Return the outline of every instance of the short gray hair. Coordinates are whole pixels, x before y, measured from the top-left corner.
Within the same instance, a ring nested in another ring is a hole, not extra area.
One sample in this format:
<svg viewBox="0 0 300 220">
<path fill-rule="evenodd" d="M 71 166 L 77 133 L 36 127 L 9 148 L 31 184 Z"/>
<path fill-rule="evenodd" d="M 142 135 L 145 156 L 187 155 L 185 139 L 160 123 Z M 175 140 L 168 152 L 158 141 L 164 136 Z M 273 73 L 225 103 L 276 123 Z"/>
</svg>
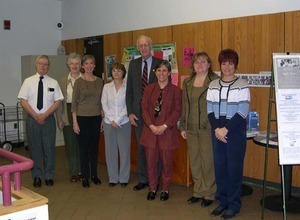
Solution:
<svg viewBox="0 0 300 220">
<path fill-rule="evenodd" d="M 68 67 L 71 61 L 71 59 L 75 59 L 78 60 L 78 61 L 81 67 L 81 56 L 79 54 L 75 53 L 70 53 L 67 60 L 67 63 Z"/>
</svg>

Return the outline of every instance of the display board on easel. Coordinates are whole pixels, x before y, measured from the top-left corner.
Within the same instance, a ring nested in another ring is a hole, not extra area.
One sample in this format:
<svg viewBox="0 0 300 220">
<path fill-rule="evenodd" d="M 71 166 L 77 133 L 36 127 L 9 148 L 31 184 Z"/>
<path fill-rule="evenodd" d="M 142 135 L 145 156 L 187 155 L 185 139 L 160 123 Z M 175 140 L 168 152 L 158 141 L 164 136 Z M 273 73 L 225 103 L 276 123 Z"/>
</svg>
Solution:
<svg viewBox="0 0 300 220">
<path fill-rule="evenodd" d="M 293 54 L 273 53 L 274 82 L 275 82 L 276 105 L 277 115 L 278 134 L 279 156 L 279 165 L 300 164 L 300 54 Z"/>
<path fill-rule="evenodd" d="M 178 68 L 176 56 L 176 47 L 175 43 L 168 43 L 164 44 L 160 44 L 152 45 L 152 49 L 151 54 L 155 57 L 167 60 L 170 62 L 172 70 L 172 76 L 171 74 L 172 82 L 173 84 L 178 85 Z M 128 71 L 129 64 L 131 60 L 139 58 L 141 56 L 139 52 L 136 48 L 136 47 L 131 46 L 133 47 L 125 47 L 124 50 L 122 58 L 122 62 L 125 66 L 125 67 Z"/>
</svg>

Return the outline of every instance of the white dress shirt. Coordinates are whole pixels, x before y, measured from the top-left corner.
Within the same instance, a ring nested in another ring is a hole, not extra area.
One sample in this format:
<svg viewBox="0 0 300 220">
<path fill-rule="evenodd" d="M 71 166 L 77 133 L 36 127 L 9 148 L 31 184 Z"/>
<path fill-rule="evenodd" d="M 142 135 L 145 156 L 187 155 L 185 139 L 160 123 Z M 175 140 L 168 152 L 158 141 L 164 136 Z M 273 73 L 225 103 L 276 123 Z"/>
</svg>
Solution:
<svg viewBox="0 0 300 220">
<path fill-rule="evenodd" d="M 37 102 L 38 86 L 40 78 L 40 76 L 37 72 L 36 74 L 32 76 L 25 79 L 22 85 L 17 98 L 27 100 L 30 105 L 32 108 L 37 114 L 44 113 L 52 106 L 55 101 L 60 100 L 60 101 L 64 99 L 64 98 L 59 85 L 57 81 L 54 79 L 46 75 L 43 76 L 43 108 L 40 110 L 37 109 Z"/>
<path fill-rule="evenodd" d="M 125 97 L 126 93 L 126 83 L 123 79 L 123 83 L 117 92 L 115 86 L 114 81 L 104 85 L 102 95 L 101 101 L 102 103 L 102 108 L 104 112 L 104 122 L 111 125 L 111 121 L 115 121 L 118 125 L 126 124 L 129 120 L 127 113 Z"/>
</svg>

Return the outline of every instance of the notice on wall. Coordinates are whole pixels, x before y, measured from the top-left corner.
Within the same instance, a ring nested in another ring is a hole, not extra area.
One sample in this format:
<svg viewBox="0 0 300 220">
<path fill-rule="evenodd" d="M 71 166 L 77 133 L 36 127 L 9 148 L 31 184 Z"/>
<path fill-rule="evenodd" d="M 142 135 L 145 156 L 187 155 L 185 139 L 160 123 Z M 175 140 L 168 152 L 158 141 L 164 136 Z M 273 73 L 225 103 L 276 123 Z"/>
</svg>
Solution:
<svg viewBox="0 0 300 220">
<path fill-rule="evenodd" d="M 275 80 L 276 105 L 277 115 L 278 135 L 279 157 L 279 161 L 280 165 L 296 164 L 300 164 L 300 64 L 300 54 L 273 54 L 274 82 Z"/>
<path fill-rule="evenodd" d="M 183 66 L 190 66 L 192 58 L 194 54 L 195 49 L 192 47 L 187 47 L 183 48 Z"/>
<path fill-rule="evenodd" d="M 111 56 L 106 56 L 105 59 L 105 64 L 106 74 L 106 78 L 107 80 L 111 80 L 113 79 L 112 76 L 112 66 L 116 61 L 116 55 L 109 55 Z"/>
</svg>

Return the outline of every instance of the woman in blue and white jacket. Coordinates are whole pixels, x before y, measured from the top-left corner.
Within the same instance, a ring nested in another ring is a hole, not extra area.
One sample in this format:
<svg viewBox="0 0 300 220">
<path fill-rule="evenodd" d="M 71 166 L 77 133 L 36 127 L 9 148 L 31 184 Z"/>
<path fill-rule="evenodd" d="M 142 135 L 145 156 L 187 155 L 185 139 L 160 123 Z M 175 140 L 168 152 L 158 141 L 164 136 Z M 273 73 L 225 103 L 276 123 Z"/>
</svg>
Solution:
<svg viewBox="0 0 300 220">
<path fill-rule="evenodd" d="M 217 216 L 223 214 L 220 219 L 229 219 L 239 213 L 241 206 L 241 197 L 242 184 L 243 166 L 246 147 L 246 117 L 249 111 L 250 97 L 250 92 L 246 80 L 239 78 L 234 75 L 238 65 L 238 54 L 233 50 L 227 49 L 221 51 L 218 58 L 221 70 L 221 79 L 217 79 L 211 82 L 207 94 L 207 107 L 209 120 L 212 128 L 212 136 L 214 159 L 215 175 L 217 187 L 216 198 L 219 202 L 218 206 L 210 215 Z"/>
</svg>

